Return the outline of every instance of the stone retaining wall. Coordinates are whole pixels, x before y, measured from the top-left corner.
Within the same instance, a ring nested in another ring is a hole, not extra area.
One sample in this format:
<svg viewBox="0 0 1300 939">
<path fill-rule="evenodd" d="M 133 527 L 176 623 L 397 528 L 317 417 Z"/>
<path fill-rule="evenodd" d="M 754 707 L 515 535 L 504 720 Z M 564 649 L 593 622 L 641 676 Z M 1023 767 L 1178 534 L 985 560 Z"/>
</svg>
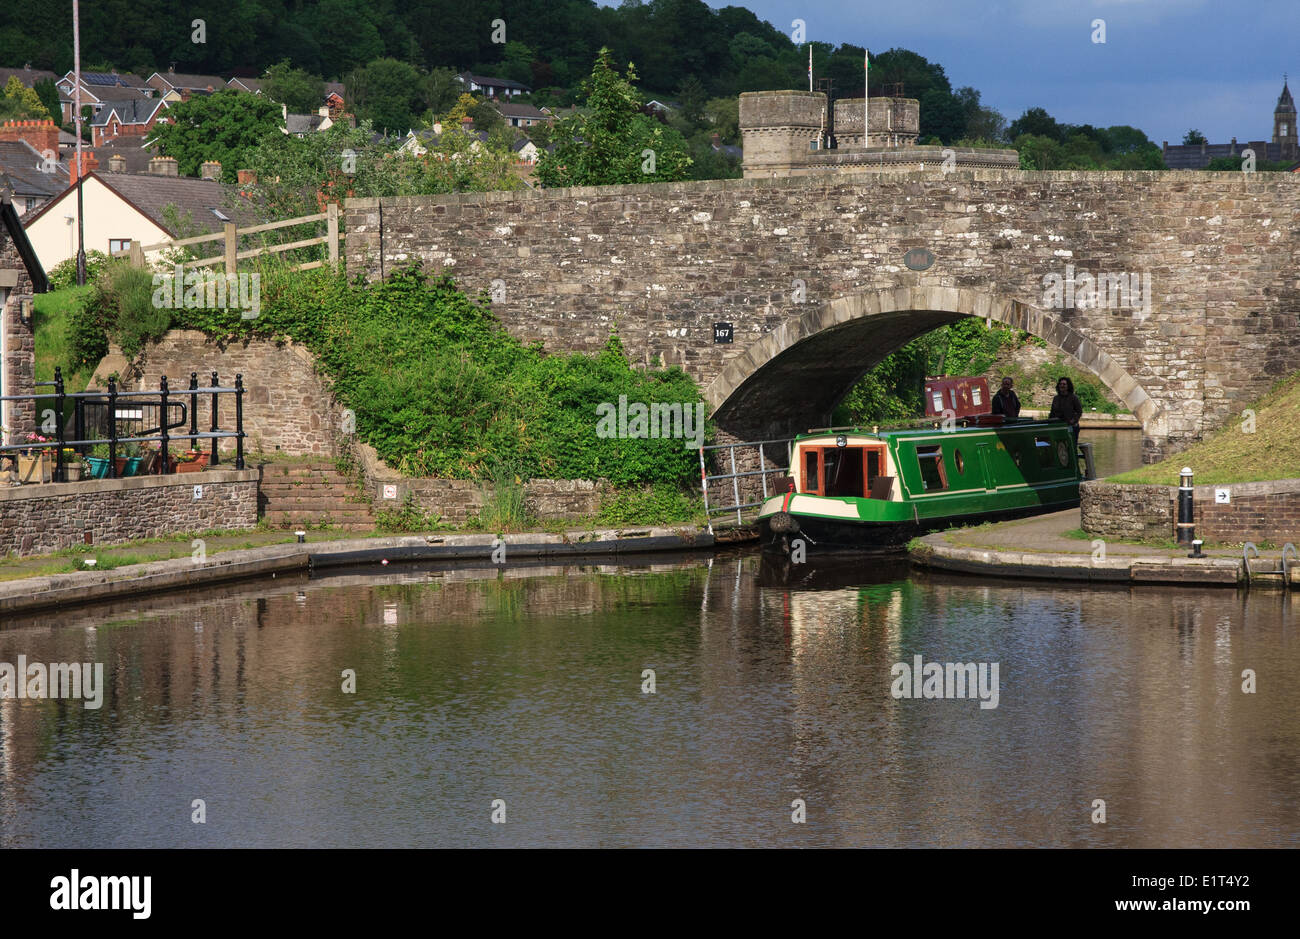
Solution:
<svg viewBox="0 0 1300 939">
<path fill-rule="evenodd" d="M 257 523 L 258 471 L 215 470 L 199 473 L 0 488 L 0 556 L 40 554 L 85 543 L 88 531 L 93 545 L 113 545 L 139 539 L 214 529 L 254 528 Z M 201 498 L 194 498 L 194 486 L 202 486 Z"/>
<path fill-rule="evenodd" d="M 1203 485 L 1194 486 L 1194 516 L 1197 537 L 1212 543 L 1268 542 L 1279 545 L 1288 541 L 1300 543 L 1300 479 L 1244 483 L 1223 486 Z M 1081 486 L 1082 528 L 1101 537 L 1166 539 L 1176 536 L 1177 506 L 1177 487 L 1169 486 L 1112 484 L 1101 481 L 1090 481 Z M 1216 490 L 1228 492 L 1230 503 L 1216 504 Z"/>
<path fill-rule="evenodd" d="M 490 487 L 473 480 L 388 477 L 376 480 L 372 494 L 376 510 L 401 508 L 409 494 L 415 504 L 422 512 L 439 516 L 442 522 L 458 525 L 479 514 L 483 508 L 485 493 L 490 491 Z M 595 515 L 599 510 L 602 497 L 612 490 L 607 481 L 534 479 L 524 484 L 525 510 L 536 520 L 573 519 Z M 384 499 L 385 486 L 389 486 L 396 498 Z"/>
</svg>

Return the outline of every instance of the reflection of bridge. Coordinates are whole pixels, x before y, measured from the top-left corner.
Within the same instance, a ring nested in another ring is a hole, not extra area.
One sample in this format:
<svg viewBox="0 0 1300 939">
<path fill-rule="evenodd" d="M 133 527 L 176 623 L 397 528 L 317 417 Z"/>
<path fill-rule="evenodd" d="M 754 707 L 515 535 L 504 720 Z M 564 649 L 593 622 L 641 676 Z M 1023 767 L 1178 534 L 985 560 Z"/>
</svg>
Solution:
<svg viewBox="0 0 1300 939">
<path fill-rule="evenodd" d="M 943 172 L 873 173 L 353 201 L 346 206 L 348 270 L 377 276 L 411 260 L 451 270 L 466 289 L 494 291 L 494 309 L 514 334 L 560 349 L 595 350 L 616 329 L 633 360 L 683 365 L 702 384 L 720 427 L 740 437 L 776 437 L 820 422 L 860 375 L 913 337 L 967 315 L 1022 327 L 1068 354 L 1115 392 L 1142 421 L 1146 459 L 1174 450 L 1226 422 L 1286 372 L 1300 368 L 1299 187 L 1291 174 L 1191 173 L 1032 173 L 986 170 Z M 1151 310 L 1082 308 L 1048 301 L 1044 278 L 1067 276 L 1066 265 L 1088 275 L 1151 275 Z M 734 343 L 715 343 L 715 322 L 733 323 Z"/>
</svg>

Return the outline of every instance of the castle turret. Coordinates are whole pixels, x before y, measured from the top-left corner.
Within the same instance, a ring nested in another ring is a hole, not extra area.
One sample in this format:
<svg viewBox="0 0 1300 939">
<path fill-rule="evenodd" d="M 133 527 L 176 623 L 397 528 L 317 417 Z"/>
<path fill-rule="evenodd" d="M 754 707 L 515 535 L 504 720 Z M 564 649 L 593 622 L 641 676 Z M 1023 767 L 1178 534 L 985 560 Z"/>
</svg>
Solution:
<svg viewBox="0 0 1300 939">
<path fill-rule="evenodd" d="M 820 139 L 825 127 L 826 109 L 826 95 L 819 92 L 789 91 L 743 92 L 739 98 L 739 122 L 743 140 L 743 168 L 745 177 L 788 175 L 793 168 L 806 162 L 808 155 L 820 146 Z"/>
<path fill-rule="evenodd" d="M 919 100 L 910 98 L 874 97 L 869 100 L 870 119 L 868 147 L 914 147 L 919 134 Z M 863 147 L 862 132 L 864 108 L 864 98 L 838 99 L 834 104 L 834 133 L 838 148 Z"/>
<path fill-rule="evenodd" d="M 1275 109 L 1274 122 L 1273 143 L 1280 147 L 1280 159 L 1284 161 L 1292 161 L 1300 159 L 1300 143 L 1298 143 L 1296 122 L 1297 112 L 1295 103 L 1284 78 L 1284 86 Z"/>
</svg>

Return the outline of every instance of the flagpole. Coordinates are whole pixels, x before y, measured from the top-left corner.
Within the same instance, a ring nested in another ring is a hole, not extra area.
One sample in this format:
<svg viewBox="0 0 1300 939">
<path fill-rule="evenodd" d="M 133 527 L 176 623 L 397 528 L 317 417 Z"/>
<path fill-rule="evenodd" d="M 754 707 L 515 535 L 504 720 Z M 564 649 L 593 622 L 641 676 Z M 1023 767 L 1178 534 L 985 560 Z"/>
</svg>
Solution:
<svg viewBox="0 0 1300 939">
<path fill-rule="evenodd" d="M 865 150 L 869 145 L 869 50 L 864 50 L 864 135 L 863 144 Z"/>
</svg>

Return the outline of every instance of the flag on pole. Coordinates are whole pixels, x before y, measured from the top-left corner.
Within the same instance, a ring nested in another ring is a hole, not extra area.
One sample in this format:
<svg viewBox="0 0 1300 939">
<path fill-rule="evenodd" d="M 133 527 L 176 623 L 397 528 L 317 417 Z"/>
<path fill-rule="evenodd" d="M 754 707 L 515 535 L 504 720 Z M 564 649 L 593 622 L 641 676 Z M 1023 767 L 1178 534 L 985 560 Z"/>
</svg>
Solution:
<svg viewBox="0 0 1300 939">
<path fill-rule="evenodd" d="M 864 49 L 864 119 L 863 148 L 869 147 L 869 50 Z"/>
<path fill-rule="evenodd" d="M 808 68 L 809 88 L 810 92 L 813 91 L 813 49 L 811 43 L 809 43 L 809 59 Z"/>
</svg>

